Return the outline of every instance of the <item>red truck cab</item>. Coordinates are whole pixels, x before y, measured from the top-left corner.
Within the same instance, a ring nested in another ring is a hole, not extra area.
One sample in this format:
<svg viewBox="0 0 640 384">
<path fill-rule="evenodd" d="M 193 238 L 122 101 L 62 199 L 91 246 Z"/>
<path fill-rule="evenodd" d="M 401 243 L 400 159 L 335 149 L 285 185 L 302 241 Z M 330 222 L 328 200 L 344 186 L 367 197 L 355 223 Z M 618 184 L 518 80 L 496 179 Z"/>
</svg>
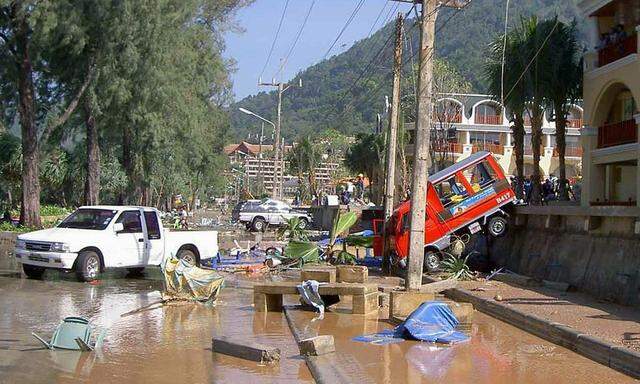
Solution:
<svg viewBox="0 0 640 384">
<path fill-rule="evenodd" d="M 428 180 L 424 248 L 424 270 L 435 270 L 439 268 L 442 256 L 441 252 L 449 247 L 456 237 L 465 234 L 473 234 L 485 229 L 491 236 L 498 237 L 504 235 L 507 229 L 506 212 L 502 209 L 515 201 L 516 196 L 502 169 L 490 152 L 480 151 L 430 176 Z M 409 249 L 409 229 L 411 201 L 405 201 L 397 206 L 387 226 L 389 246 L 397 262 L 405 266 Z M 374 223 L 374 255 L 382 255 L 383 249 L 381 223 Z"/>
</svg>

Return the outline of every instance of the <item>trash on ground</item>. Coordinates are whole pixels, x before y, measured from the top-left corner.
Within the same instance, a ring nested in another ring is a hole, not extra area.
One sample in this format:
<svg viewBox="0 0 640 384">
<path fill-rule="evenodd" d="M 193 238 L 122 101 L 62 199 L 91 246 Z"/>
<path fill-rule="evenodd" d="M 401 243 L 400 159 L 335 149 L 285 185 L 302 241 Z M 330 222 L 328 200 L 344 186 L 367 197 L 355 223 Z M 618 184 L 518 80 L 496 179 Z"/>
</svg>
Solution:
<svg viewBox="0 0 640 384">
<path fill-rule="evenodd" d="M 404 322 L 395 328 L 372 334 L 360 336 L 353 339 L 355 341 L 360 341 L 378 345 L 383 345 L 398 342 L 397 339 L 408 340 L 418 340 L 432 343 L 449 344 L 454 344 L 468 341 L 470 337 L 455 329 L 460 324 L 452 311 L 446 303 L 437 301 L 427 301 L 422 304 L 408 316 Z"/>
<path fill-rule="evenodd" d="M 280 349 L 268 347 L 258 344 L 254 344 L 248 345 L 248 342 L 242 342 L 231 340 L 228 337 L 221 336 L 212 338 L 212 351 L 218 353 L 231 356 L 262 363 L 272 363 L 280 361 Z"/>
<path fill-rule="evenodd" d="M 57 349 L 70 350 L 91 351 L 101 346 L 104 335 L 104 330 L 93 341 L 94 328 L 90 326 L 87 319 L 80 317 L 66 317 L 56 328 L 49 343 L 35 333 L 31 334 L 36 338 L 48 349 L 54 350 Z"/>
<path fill-rule="evenodd" d="M 325 305 L 319 293 L 318 289 L 320 285 L 319 281 L 313 280 L 307 280 L 298 285 L 297 288 L 300 294 L 303 301 L 307 304 L 317 309 L 320 314 L 324 314 Z"/>
<path fill-rule="evenodd" d="M 210 304 L 214 304 L 225 280 L 215 271 L 199 268 L 190 264 L 183 260 L 179 260 L 174 258 L 169 258 L 165 263 L 162 269 L 165 279 L 165 290 L 162 294 L 163 300 L 180 299 L 197 301 Z"/>
</svg>

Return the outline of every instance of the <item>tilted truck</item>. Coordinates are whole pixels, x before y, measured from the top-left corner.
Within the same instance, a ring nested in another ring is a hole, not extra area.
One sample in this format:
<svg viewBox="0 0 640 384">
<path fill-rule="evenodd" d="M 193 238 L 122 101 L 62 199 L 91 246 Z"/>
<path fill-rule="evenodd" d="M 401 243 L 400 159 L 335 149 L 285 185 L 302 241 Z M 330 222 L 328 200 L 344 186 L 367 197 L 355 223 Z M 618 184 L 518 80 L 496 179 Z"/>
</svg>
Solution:
<svg viewBox="0 0 640 384">
<path fill-rule="evenodd" d="M 516 200 L 516 195 L 502 169 L 491 153 L 486 151 L 480 151 L 428 177 L 424 242 L 424 269 L 430 271 L 439 269 L 444 254 L 456 239 L 482 231 L 494 237 L 500 237 L 506 233 L 508 225 L 506 208 Z M 387 225 L 387 239 L 394 261 L 403 267 L 409 252 L 411 201 L 404 201 L 397 206 Z M 374 254 L 379 255 L 383 254 L 382 228 L 383 220 L 374 220 Z"/>
<path fill-rule="evenodd" d="M 199 265 L 201 260 L 214 257 L 218 252 L 218 231 L 171 231 L 163 227 L 158 210 L 153 208 L 133 206 L 84 206 L 75 211 L 55 227 L 19 235 L 16 242 L 15 256 L 27 276 L 33 278 L 40 278 L 46 269 L 55 269 L 75 272 L 80 281 L 91 281 L 97 279 L 100 273 L 109 268 L 125 268 L 133 272 L 141 272 L 146 266 L 159 266 L 166 257 L 174 256 L 195 265 Z"/>
</svg>

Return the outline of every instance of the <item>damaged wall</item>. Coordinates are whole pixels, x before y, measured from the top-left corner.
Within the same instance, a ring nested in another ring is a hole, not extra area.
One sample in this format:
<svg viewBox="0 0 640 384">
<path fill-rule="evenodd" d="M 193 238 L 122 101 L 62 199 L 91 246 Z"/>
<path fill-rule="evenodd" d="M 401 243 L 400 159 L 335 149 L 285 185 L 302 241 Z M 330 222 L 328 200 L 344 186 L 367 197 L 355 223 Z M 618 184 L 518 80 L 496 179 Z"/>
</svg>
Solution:
<svg viewBox="0 0 640 384">
<path fill-rule="evenodd" d="M 640 237 L 634 233 L 635 217 L 603 217 L 517 214 L 512 217 L 510 231 L 505 237 L 492 241 L 489 257 L 497 267 L 503 266 L 517 273 L 546 280 L 566 282 L 578 289 L 602 299 L 628 305 L 640 306 Z"/>
</svg>

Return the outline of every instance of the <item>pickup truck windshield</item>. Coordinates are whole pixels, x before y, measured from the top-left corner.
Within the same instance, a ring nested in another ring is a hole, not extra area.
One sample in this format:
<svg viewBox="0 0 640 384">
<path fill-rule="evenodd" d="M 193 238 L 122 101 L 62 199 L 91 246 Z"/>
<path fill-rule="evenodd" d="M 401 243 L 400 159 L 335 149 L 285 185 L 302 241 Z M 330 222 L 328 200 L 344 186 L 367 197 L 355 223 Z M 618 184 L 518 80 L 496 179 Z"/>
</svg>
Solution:
<svg viewBox="0 0 640 384">
<path fill-rule="evenodd" d="M 104 230 L 109 224 L 115 215 L 116 211 L 100 209 L 79 209 L 64 220 L 57 226 L 60 228 L 70 228 L 96 230 Z"/>
</svg>

